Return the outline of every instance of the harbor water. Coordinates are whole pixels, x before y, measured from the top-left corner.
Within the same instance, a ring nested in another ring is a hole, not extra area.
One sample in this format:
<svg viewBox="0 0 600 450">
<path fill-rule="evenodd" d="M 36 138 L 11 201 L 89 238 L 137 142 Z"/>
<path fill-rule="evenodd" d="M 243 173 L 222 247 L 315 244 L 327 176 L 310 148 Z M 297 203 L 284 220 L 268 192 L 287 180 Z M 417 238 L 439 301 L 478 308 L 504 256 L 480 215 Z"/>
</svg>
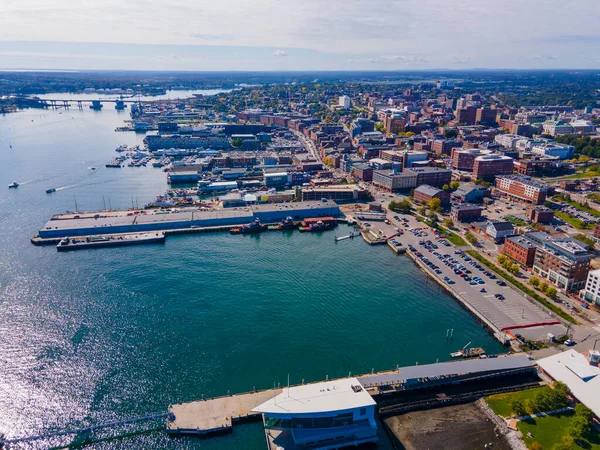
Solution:
<svg viewBox="0 0 600 450">
<path fill-rule="evenodd" d="M 13 438 L 55 429 L 83 426 L 167 410 L 168 404 L 287 384 L 288 373 L 292 384 L 393 368 L 399 365 L 423 364 L 449 359 L 449 354 L 469 342 L 494 354 L 503 348 L 455 301 L 430 280 L 405 256 L 398 256 L 386 247 L 370 247 L 360 239 L 334 240 L 335 235 L 349 234 L 350 228 L 319 234 L 286 231 L 234 236 L 225 232 L 169 237 L 164 245 L 98 249 L 58 253 L 54 247 L 35 247 L 28 242 L 51 215 L 68 210 L 89 210 L 142 206 L 167 190 L 166 174 L 155 167 L 104 168 L 105 164 L 116 156 L 115 146 L 141 144 L 143 135 L 113 131 L 129 117 L 127 110 L 117 113 L 109 103 L 101 110 L 28 110 L 0 117 L 0 367 L 0 431 Z M 232 435 L 206 440 L 169 438 L 160 429 L 142 434 L 125 432 L 115 439 L 93 440 L 88 448 L 154 448 L 265 449 L 261 424 L 238 426 Z M 446 340 L 447 329 L 454 329 L 453 340 Z M 16 190 L 7 187 L 13 180 L 21 184 Z"/>
</svg>

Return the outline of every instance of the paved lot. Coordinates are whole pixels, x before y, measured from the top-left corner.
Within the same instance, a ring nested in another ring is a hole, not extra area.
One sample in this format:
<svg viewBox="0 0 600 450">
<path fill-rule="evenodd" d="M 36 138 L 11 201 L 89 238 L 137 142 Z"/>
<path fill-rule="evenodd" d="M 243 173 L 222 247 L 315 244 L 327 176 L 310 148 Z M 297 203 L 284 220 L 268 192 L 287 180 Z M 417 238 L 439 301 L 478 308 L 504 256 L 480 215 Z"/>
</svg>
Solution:
<svg viewBox="0 0 600 450">
<path fill-rule="evenodd" d="M 407 226 L 402 225 L 403 221 L 394 220 L 394 214 L 390 213 L 389 217 L 393 224 L 404 230 L 404 234 L 397 238 L 406 247 L 412 245 L 430 261 L 438 267 L 441 273 L 436 274 L 428 267 L 429 274 L 443 281 L 444 277 L 448 277 L 454 284 L 445 283 L 456 293 L 464 299 L 488 320 L 499 328 L 523 324 L 553 321 L 557 320 L 555 316 L 533 303 L 524 298 L 522 294 L 507 286 L 501 286 L 497 284 L 498 279 L 492 279 L 483 273 L 486 269 L 480 270 L 470 264 L 465 258 L 455 254 L 456 248 L 451 244 L 447 247 L 439 243 L 431 230 L 412 216 L 404 215 L 397 215 L 401 219 L 405 219 L 409 222 Z M 561 325 L 550 325 L 516 330 L 514 333 L 518 333 L 526 338 L 543 340 L 547 338 L 547 333 L 551 333 L 557 336 L 564 334 L 567 328 Z M 472 273 L 466 275 L 472 277 L 478 276 L 484 280 L 484 284 L 471 285 L 461 277 L 455 273 L 453 269 L 444 263 L 440 257 L 435 256 L 434 252 L 444 255 L 448 255 Z M 424 240 L 429 240 L 439 247 L 430 251 L 418 243 Z M 408 228 L 421 228 L 424 236 L 415 236 Z M 504 300 L 497 299 L 494 294 L 500 294 L 504 296 Z M 486 292 L 479 292 L 483 287 Z"/>
</svg>

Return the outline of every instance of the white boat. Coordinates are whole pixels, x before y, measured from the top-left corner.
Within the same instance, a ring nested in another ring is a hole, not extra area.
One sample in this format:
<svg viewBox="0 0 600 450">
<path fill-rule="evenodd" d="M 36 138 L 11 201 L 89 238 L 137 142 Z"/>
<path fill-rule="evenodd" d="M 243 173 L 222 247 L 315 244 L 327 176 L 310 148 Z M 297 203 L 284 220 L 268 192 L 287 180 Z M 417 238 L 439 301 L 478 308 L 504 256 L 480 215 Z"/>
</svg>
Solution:
<svg viewBox="0 0 600 450">
<path fill-rule="evenodd" d="M 12 182 L 12 183 L 7 186 L 10 188 L 17 188 L 19 185 L 19 183 L 15 181 Z"/>
<path fill-rule="evenodd" d="M 88 167 L 89 170 L 93 171 L 97 170 L 97 168 L 93 166 L 92 167 Z"/>
</svg>

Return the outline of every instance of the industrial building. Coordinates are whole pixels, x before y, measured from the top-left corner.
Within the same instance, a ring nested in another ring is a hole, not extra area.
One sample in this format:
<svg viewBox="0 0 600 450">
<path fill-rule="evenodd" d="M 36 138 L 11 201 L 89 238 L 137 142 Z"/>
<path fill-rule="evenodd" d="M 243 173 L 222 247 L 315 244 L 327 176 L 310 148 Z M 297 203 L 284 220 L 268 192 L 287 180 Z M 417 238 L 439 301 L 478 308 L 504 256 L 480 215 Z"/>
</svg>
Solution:
<svg viewBox="0 0 600 450">
<path fill-rule="evenodd" d="M 194 208 L 184 210 L 162 211 L 128 211 L 89 213 L 80 213 L 58 216 L 54 216 L 38 233 L 40 238 L 60 238 L 72 236 L 80 236 L 122 233 L 129 233 L 199 227 L 197 228 L 246 224 L 257 218 L 262 222 L 267 223 L 280 221 L 290 216 L 297 220 L 314 217 L 339 217 L 341 213 L 336 203 L 330 200 L 323 201 L 311 201 L 292 203 L 257 205 L 243 208 L 233 208 L 225 210 L 202 211 Z"/>
</svg>

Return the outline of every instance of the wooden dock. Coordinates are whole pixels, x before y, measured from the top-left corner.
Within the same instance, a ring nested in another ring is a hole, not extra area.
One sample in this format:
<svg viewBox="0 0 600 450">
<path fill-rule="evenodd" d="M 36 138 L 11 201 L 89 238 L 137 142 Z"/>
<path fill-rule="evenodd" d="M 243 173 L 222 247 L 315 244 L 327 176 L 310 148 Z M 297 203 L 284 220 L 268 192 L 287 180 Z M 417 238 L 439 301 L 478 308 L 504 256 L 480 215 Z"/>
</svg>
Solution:
<svg viewBox="0 0 600 450">
<path fill-rule="evenodd" d="M 192 402 L 170 405 L 166 431 L 170 435 L 207 435 L 231 432 L 234 423 L 256 420 L 260 420 L 262 414 L 250 412 L 252 409 L 280 394 L 283 389 L 270 389 L 262 391 L 246 393 Z"/>
</svg>

